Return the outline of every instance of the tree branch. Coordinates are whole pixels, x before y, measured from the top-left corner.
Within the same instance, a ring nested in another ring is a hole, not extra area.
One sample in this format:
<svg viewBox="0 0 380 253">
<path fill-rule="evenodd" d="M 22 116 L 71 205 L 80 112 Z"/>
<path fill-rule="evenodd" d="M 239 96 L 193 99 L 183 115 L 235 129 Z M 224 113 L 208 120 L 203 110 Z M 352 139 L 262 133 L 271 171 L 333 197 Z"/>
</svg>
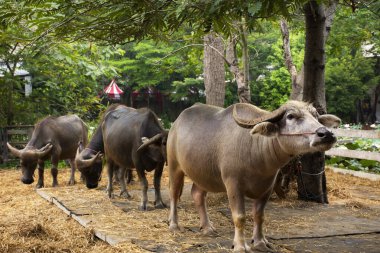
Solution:
<svg viewBox="0 0 380 253">
<path fill-rule="evenodd" d="M 290 47 L 290 43 L 289 32 L 287 23 L 285 19 L 281 19 L 280 24 L 283 42 L 283 43 L 284 56 L 285 64 L 291 76 L 292 82 L 293 83 L 297 77 L 297 70 L 293 62 Z"/>
</svg>

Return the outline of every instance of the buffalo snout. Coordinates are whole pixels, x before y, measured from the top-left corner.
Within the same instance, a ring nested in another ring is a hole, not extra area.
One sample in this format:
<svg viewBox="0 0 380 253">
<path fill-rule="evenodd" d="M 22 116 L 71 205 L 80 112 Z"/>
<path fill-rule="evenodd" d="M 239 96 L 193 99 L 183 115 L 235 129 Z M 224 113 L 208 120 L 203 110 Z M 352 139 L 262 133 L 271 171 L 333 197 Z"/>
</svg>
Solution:
<svg viewBox="0 0 380 253">
<path fill-rule="evenodd" d="M 321 127 L 316 130 L 317 137 L 321 138 L 322 142 L 331 143 L 333 143 L 337 141 L 336 137 L 333 132 L 332 132 L 325 127 Z"/>
<path fill-rule="evenodd" d="M 22 177 L 21 179 L 22 183 L 27 184 L 31 184 L 35 181 L 34 180 L 33 178 L 28 178 Z"/>
<path fill-rule="evenodd" d="M 86 183 L 86 187 L 89 189 L 93 189 L 98 187 L 98 183 Z"/>
</svg>

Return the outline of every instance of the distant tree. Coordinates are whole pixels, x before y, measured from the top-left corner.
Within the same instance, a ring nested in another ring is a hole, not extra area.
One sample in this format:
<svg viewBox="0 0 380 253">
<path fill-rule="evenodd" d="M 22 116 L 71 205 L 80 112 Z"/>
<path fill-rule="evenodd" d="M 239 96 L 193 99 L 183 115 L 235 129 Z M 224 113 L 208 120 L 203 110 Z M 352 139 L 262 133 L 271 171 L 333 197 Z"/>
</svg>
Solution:
<svg viewBox="0 0 380 253">
<path fill-rule="evenodd" d="M 206 103 L 212 105 L 223 107 L 224 106 L 225 92 L 225 79 L 224 56 L 223 58 L 224 50 L 224 43 L 221 37 L 211 32 L 204 36 L 204 79 L 206 98 Z"/>
<path fill-rule="evenodd" d="M 235 25 L 237 31 L 229 36 L 228 41 L 226 48 L 226 62 L 230 71 L 234 77 L 235 81 L 237 85 L 237 93 L 239 102 L 244 103 L 250 103 L 251 101 L 250 81 L 249 66 L 249 62 L 248 33 L 246 27 L 246 22 L 243 18 L 239 22 L 235 21 Z M 242 64 L 239 64 L 239 58 L 237 52 L 237 47 L 240 43 Z"/>
</svg>

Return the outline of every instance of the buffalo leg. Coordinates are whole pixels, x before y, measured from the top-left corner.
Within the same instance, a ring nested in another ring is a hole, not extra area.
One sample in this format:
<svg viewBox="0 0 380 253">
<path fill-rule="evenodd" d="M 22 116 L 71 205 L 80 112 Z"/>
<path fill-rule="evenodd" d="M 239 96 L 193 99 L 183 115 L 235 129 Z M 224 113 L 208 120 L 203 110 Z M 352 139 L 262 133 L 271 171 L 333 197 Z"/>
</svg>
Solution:
<svg viewBox="0 0 380 253">
<path fill-rule="evenodd" d="M 58 185 L 57 174 L 58 176 L 58 160 L 59 162 L 58 158 L 54 157 L 52 157 L 52 163 L 51 174 L 53 178 L 53 181 L 52 185 L 53 187 L 57 187 Z"/>
<path fill-rule="evenodd" d="M 70 179 L 69 180 L 68 185 L 75 185 L 76 181 L 75 183 L 75 174 L 76 166 L 74 160 L 75 159 L 70 159 L 69 162 L 71 169 Z"/>
<path fill-rule="evenodd" d="M 179 231 L 181 230 L 178 224 L 178 213 L 177 206 L 183 189 L 184 181 L 184 175 L 183 171 L 182 171 L 175 166 L 169 162 L 169 181 L 170 185 L 169 190 L 170 188 L 170 203 L 169 224 L 169 229 L 174 232 L 175 231 Z"/>
<path fill-rule="evenodd" d="M 206 202 L 207 192 L 201 189 L 194 183 L 193 183 L 191 191 L 191 194 L 200 217 L 200 223 L 203 234 L 208 235 L 214 235 L 216 231 L 215 230 L 210 221 L 207 212 L 207 204 Z"/>
<path fill-rule="evenodd" d="M 161 178 L 164 164 L 162 163 L 163 164 L 159 164 L 155 170 L 154 175 L 154 179 L 155 197 L 155 203 L 154 201 L 155 208 L 165 208 L 166 206 L 162 199 L 161 192 Z"/>
<path fill-rule="evenodd" d="M 44 161 L 40 160 L 38 160 L 38 181 L 36 187 L 36 188 L 40 188 L 44 187 Z"/>
<path fill-rule="evenodd" d="M 128 170 L 127 168 L 126 175 L 126 183 L 128 184 L 132 184 L 130 183 L 134 182 L 133 174 L 132 169 L 133 168 L 129 168 Z"/>
<path fill-rule="evenodd" d="M 147 197 L 148 186 L 148 182 L 146 178 L 145 171 L 141 166 L 136 165 L 136 169 L 140 182 L 142 189 L 142 196 L 141 203 L 139 209 L 143 211 L 146 211 L 147 209 L 148 195 Z"/>
<path fill-rule="evenodd" d="M 107 165 L 108 181 L 107 188 L 106 190 L 109 198 L 113 198 L 113 181 L 114 167 L 114 163 L 109 158 L 107 161 Z"/>
<path fill-rule="evenodd" d="M 269 252 L 273 252 L 272 246 L 270 244 L 265 237 L 263 233 L 264 211 L 264 209 L 269 198 L 272 192 L 271 190 L 269 191 L 259 199 L 255 199 L 253 203 L 253 211 L 254 223 L 253 236 L 252 240 L 254 243 L 254 249 L 260 251 Z"/>
<path fill-rule="evenodd" d="M 128 192 L 126 187 L 125 176 L 126 170 L 128 170 L 128 168 L 123 168 L 119 167 L 118 172 L 118 177 L 121 190 L 120 195 L 121 196 L 125 198 L 130 198 L 131 196 Z"/>
<path fill-rule="evenodd" d="M 233 180 L 229 181 L 225 181 L 227 191 L 228 199 L 232 215 L 234 225 L 235 229 L 233 245 L 234 247 L 234 252 L 250 252 L 250 247 L 246 244 L 245 240 L 244 231 L 246 219 L 245 211 L 245 207 L 244 194 L 239 190 L 239 186 L 238 182 Z"/>
</svg>

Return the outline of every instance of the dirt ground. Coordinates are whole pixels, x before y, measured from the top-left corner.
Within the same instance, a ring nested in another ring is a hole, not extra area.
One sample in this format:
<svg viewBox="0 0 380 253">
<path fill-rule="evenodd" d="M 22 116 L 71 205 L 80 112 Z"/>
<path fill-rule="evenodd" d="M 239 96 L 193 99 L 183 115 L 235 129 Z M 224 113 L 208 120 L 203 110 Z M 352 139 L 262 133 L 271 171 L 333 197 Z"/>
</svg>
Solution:
<svg viewBox="0 0 380 253">
<path fill-rule="evenodd" d="M 112 246 L 96 238 L 93 230 L 84 228 L 54 205 L 41 198 L 36 192 L 33 185 L 25 185 L 20 182 L 20 171 L 13 169 L 0 171 L 0 252 L 169 252 L 230 252 L 233 230 L 225 194 L 209 194 L 210 217 L 221 236 L 214 238 L 204 238 L 198 234 L 198 225 L 197 214 L 190 198 L 183 199 L 179 213 L 180 222 L 187 230 L 181 235 L 168 233 L 167 221 L 168 210 L 158 210 L 150 209 L 146 214 L 138 211 L 126 200 L 116 197 L 112 202 L 125 213 L 125 226 L 141 226 L 140 232 L 146 234 L 146 240 L 133 240 Z M 378 252 L 380 239 L 380 181 L 375 182 L 327 171 L 327 177 L 330 205 L 321 205 L 297 200 L 294 188 L 286 200 L 280 200 L 273 196 L 266 210 L 266 233 L 270 241 L 277 245 L 277 249 L 282 252 Z M 61 188 L 71 190 L 66 184 L 69 177 L 69 169 L 59 170 L 59 181 Z M 104 191 L 106 176 L 104 175 L 100 187 L 92 193 L 107 202 Z M 138 183 L 129 186 L 137 204 L 140 194 Z M 51 184 L 50 170 L 45 170 L 45 182 L 47 189 Z M 143 220 L 153 213 L 155 218 L 149 225 Z M 250 236 L 252 216 L 248 215 L 247 231 Z M 83 184 L 79 183 L 75 189 L 89 193 Z M 168 181 L 165 172 L 162 185 L 166 189 Z M 284 212 L 292 213 L 290 216 L 283 216 Z"/>
</svg>

